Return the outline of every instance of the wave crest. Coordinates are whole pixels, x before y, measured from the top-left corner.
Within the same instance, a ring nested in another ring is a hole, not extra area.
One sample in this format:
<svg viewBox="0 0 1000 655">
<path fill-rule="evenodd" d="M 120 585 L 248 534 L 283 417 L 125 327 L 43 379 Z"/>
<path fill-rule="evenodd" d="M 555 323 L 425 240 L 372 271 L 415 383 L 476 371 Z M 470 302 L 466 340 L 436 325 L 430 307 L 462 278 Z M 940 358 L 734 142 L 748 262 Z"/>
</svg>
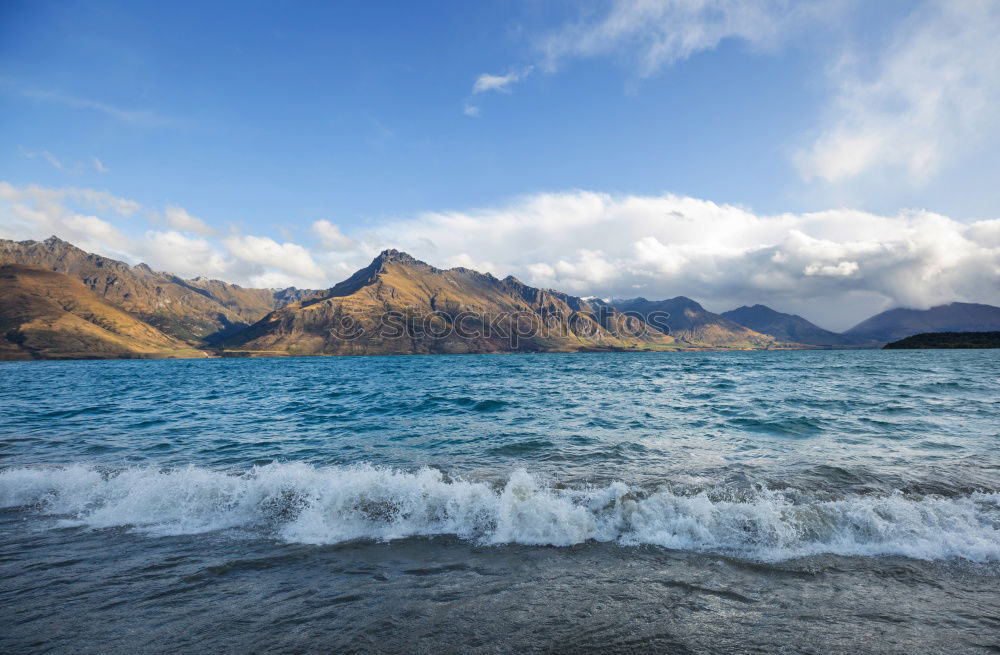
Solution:
<svg viewBox="0 0 1000 655">
<path fill-rule="evenodd" d="M 547 486 L 523 469 L 514 470 L 502 486 L 461 479 L 448 479 L 436 469 L 425 468 L 412 472 L 369 466 L 319 468 L 296 462 L 257 467 L 239 476 L 192 466 L 171 471 L 136 467 L 106 474 L 89 467 L 7 469 L 0 473 L 0 507 L 31 507 L 59 519 L 58 526 L 79 525 L 93 528 L 126 527 L 153 535 L 182 535 L 237 528 L 295 543 L 332 544 L 361 539 L 385 541 L 417 536 L 452 535 L 479 543 L 567 546 L 589 541 L 616 542 L 625 546 L 653 545 L 682 550 L 709 551 L 771 561 L 824 553 L 867 556 L 900 555 L 927 560 L 961 558 L 979 562 L 1000 561 L 1000 493 L 977 493 L 958 497 L 886 495 L 849 495 L 836 499 L 813 499 L 788 491 L 759 490 L 743 497 L 723 500 L 705 493 L 683 494 L 664 488 L 648 493 L 617 482 L 602 488 L 560 489 Z"/>
</svg>

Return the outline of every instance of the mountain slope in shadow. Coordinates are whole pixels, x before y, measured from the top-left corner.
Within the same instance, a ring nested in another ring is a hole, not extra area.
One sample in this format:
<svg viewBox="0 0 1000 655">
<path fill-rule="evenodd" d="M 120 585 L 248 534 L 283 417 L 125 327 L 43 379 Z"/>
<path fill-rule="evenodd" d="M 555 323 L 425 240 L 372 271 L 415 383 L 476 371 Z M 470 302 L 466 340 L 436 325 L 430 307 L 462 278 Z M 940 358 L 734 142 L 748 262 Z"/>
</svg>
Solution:
<svg viewBox="0 0 1000 655">
<path fill-rule="evenodd" d="M 864 339 L 880 343 L 887 343 L 920 333 L 937 332 L 980 332 L 1000 330 L 1000 307 L 984 304 L 955 302 L 930 308 L 926 310 L 904 309 L 893 309 L 878 314 L 860 323 L 843 334 L 849 338 Z"/>
<path fill-rule="evenodd" d="M 145 323 L 96 295 L 80 282 L 63 274 L 34 267 L 13 264 L 0 266 L 0 359 L 122 358 L 145 357 L 201 357 L 205 354 Z"/>
<path fill-rule="evenodd" d="M 855 347 L 867 345 L 867 341 L 863 339 L 855 339 L 821 328 L 801 316 L 779 312 L 761 304 L 751 306 L 744 306 L 722 313 L 721 316 L 758 332 L 772 336 L 780 341 L 798 343 L 820 347 L 833 348 Z"/>
<path fill-rule="evenodd" d="M 769 348 L 781 345 L 775 337 L 759 332 L 739 324 L 725 317 L 708 311 L 695 301 L 682 295 L 671 299 L 655 301 L 639 298 L 610 301 L 612 305 L 621 311 L 640 315 L 654 325 L 662 322 L 669 327 L 669 334 L 678 340 L 691 345 L 730 348 Z"/>
</svg>

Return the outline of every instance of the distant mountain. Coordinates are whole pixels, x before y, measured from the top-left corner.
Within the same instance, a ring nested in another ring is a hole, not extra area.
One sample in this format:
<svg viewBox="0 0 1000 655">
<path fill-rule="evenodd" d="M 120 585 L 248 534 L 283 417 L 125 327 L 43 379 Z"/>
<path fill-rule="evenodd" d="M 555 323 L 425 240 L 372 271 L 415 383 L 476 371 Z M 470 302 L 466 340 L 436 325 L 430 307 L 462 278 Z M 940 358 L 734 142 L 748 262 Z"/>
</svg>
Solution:
<svg viewBox="0 0 1000 655">
<path fill-rule="evenodd" d="M 946 332 L 924 333 L 913 335 L 897 341 L 886 344 L 883 348 L 888 350 L 905 349 L 995 349 L 1000 348 L 1000 331 L 991 331 L 987 332 Z"/>
<path fill-rule="evenodd" d="M 464 268 L 438 269 L 401 252 L 388 249 L 375 258 L 370 265 L 323 293 L 272 312 L 251 327 L 222 343 L 225 348 L 261 353 L 308 354 L 383 354 L 593 350 L 635 348 L 674 348 L 675 340 L 615 311 L 560 292 L 529 287 L 511 276 L 503 279 Z M 512 341 L 509 335 L 515 332 L 521 336 Z"/>
<path fill-rule="evenodd" d="M 292 303 L 301 301 L 323 293 L 325 290 L 303 289 L 299 289 L 295 287 L 289 287 L 281 290 L 273 290 L 273 298 L 274 298 L 272 310 L 286 306 Z"/>
<path fill-rule="evenodd" d="M 198 344 L 239 330 L 253 323 L 274 309 L 285 305 L 289 290 L 282 291 L 280 296 L 270 289 L 247 289 L 220 281 L 203 278 L 185 280 L 173 274 L 156 272 L 144 264 L 132 267 L 126 263 L 86 252 L 54 236 L 41 242 L 0 240 L 0 264 L 21 264 L 63 273 L 81 282 L 94 293 L 167 334 L 192 344 Z"/>
<path fill-rule="evenodd" d="M 778 340 L 822 347 L 832 347 L 837 348 L 857 346 L 860 342 L 840 334 L 819 327 L 800 316 L 776 311 L 764 305 L 758 304 L 753 306 L 745 306 L 722 313 L 721 316 L 758 332 L 772 336 Z"/>
<path fill-rule="evenodd" d="M 622 300 L 612 300 L 611 304 L 620 311 L 637 313 L 644 317 L 651 317 L 657 313 L 670 315 L 664 322 L 669 328 L 669 334 L 683 343 L 690 345 L 736 348 L 767 348 L 779 345 L 774 337 L 751 329 L 723 316 L 705 310 L 699 303 L 687 297 L 679 296 L 669 300 L 651 301 L 644 298 L 638 298 Z M 655 326 L 660 320 L 651 320 Z"/>
<path fill-rule="evenodd" d="M 926 310 L 902 309 L 895 309 L 880 313 L 862 322 L 844 333 L 847 337 L 867 339 L 881 343 L 885 343 L 901 339 L 916 334 L 928 332 L 964 332 L 1000 330 L 1000 308 L 991 305 L 956 302 L 931 308 Z"/>
<path fill-rule="evenodd" d="M 80 282 L 60 273 L 33 267 L 14 264 L 0 266 L 0 359 L 33 359 L 206 356 L 129 314 L 95 294 Z"/>
</svg>

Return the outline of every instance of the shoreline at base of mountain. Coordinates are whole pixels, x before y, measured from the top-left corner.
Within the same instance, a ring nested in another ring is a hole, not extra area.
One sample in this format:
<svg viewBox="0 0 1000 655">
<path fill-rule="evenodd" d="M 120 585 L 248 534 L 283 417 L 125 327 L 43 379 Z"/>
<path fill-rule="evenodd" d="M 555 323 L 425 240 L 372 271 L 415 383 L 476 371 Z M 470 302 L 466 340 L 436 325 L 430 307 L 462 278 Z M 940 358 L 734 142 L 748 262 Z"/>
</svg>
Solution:
<svg viewBox="0 0 1000 655">
<path fill-rule="evenodd" d="M 1000 348 L 1000 331 L 984 331 L 982 332 L 946 332 L 922 333 L 914 335 L 887 344 L 882 348 L 886 350 L 923 349 L 989 349 Z"/>
</svg>

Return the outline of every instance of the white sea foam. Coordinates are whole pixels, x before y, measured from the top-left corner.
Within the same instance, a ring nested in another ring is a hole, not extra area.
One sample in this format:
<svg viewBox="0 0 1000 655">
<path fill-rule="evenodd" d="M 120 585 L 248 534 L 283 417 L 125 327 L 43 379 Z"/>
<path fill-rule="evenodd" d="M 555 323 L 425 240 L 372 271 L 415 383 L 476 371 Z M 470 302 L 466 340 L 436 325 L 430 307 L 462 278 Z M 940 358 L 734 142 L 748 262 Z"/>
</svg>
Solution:
<svg viewBox="0 0 1000 655">
<path fill-rule="evenodd" d="M 524 470 L 515 470 L 499 489 L 485 482 L 446 479 L 439 471 L 427 468 L 412 472 L 367 466 L 322 468 L 290 463 L 258 467 L 241 476 L 194 467 L 165 471 L 139 467 L 106 474 L 87 467 L 9 469 L 0 473 L 0 507 L 23 507 L 57 518 L 57 524 L 104 528 L 121 526 L 152 535 L 194 534 L 230 528 L 242 528 L 295 543 L 330 544 L 359 539 L 392 540 L 415 536 L 454 535 L 483 544 L 573 545 L 590 540 L 632 545 L 656 545 L 673 549 L 721 552 L 768 561 L 824 553 L 867 556 L 901 555 L 928 560 L 962 558 L 979 562 L 1000 561 L 1000 493 L 978 493 L 960 497 L 851 495 L 832 500 L 809 500 L 802 495 L 762 490 L 739 499 L 721 500 L 704 493 L 688 496 L 663 489 L 648 494 L 619 483 L 596 489 L 557 489 L 545 485 Z"/>
</svg>

